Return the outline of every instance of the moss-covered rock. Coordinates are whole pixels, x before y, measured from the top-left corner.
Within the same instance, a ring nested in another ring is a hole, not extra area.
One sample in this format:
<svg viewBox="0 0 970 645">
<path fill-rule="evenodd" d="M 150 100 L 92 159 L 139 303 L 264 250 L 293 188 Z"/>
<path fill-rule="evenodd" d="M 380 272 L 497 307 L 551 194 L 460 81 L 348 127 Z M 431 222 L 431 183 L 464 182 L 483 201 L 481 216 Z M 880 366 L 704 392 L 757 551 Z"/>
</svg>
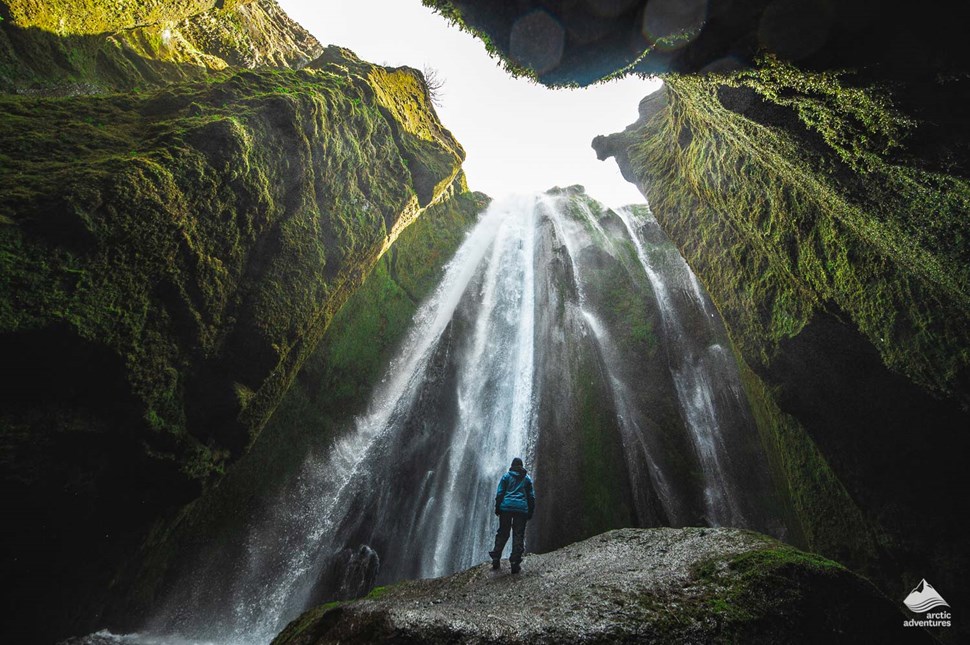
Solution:
<svg viewBox="0 0 970 645">
<path fill-rule="evenodd" d="M 895 145 L 903 119 L 873 98 L 860 100 L 861 106 L 827 103 L 823 94 L 809 88 L 801 98 L 773 105 L 793 105 L 808 127 L 801 137 L 752 118 L 760 98 L 782 90 L 777 79 L 762 85 L 764 71 L 721 79 L 669 78 L 662 93 L 650 98 L 642 129 L 625 133 L 622 139 L 598 141 L 603 155 L 627 143 L 631 175 L 647 190 L 659 219 L 700 274 L 721 277 L 710 281 L 716 302 L 733 327 L 742 352 L 762 364 L 769 361 L 781 339 L 795 336 L 821 307 L 840 308 L 877 349 L 885 363 L 933 393 L 962 397 L 970 358 L 970 280 L 965 262 L 970 184 L 959 178 L 930 172 L 889 159 L 881 152 Z M 753 86 L 758 94 L 748 95 L 750 113 L 732 111 L 732 90 Z M 717 222 L 715 230 L 697 227 L 697 219 Z M 801 82 L 835 83 L 810 75 Z M 837 94 L 838 85 L 822 91 Z"/>
<path fill-rule="evenodd" d="M 483 41 L 487 50 L 512 74 L 531 77 L 546 85 L 584 85 L 626 74 L 702 73 L 749 66 L 759 55 L 770 53 L 811 70 L 879 66 L 884 74 L 899 76 L 921 70 L 938 78 L 967 70 L 959 22 L 953 20 L 961 5 L 949 0 L 906 12 L 882 11 L 866 0 L 781 2 L 766 0 L 707 0 L 703 2 L 665 2 L 661 0 L 507 0 L 485 3 L 472 0 L 423 0 L 423 4 Z"/>
<path fill-rule="evenodd" d="M 215 0 L 168 0 L 164 2 L 145 2 L 137 0 L 118 0 L 110 3 L 100 0 L 4 0 L 5 16 L 21 27 L 31 27 L 61 35 L 89 35 L 122 30 L 164 21 L 176 21 L 212 8 L 218 4 Z M 229 5 L 238 4 L 238 0 L 230 0 Z"/>
<path fill-rule="evenodd" d="M 944 170 L 939 157 L 915 156 L 918 150 L 933 149 L 932 133 L 913 132 L 914 112 L 897 109 L 886 94 L 850 75 L 807 72 L 769 57 L 756 69 L 710 77 L 667 77 L 664 90 L 643 100 L 640 120 L 625 131 L 593 142 L 601 157 L 616 156 L 625 175 L 647 194 L 655 215 L 707 287 L 726 322 L 742 361 L 751 367 L 746 383 L 765 437 L 786 475 L 809 546 L 867 571 L 888 588 L 903 589 L 918 569 L 933 566 L 954 587 L 967 563 L 950 518 L 953 508 L 967 508 L 963 499 L 946 491 L 962 488 L 967 476 L 959 454 L 965 454 L 970 398 L 970 276 L 966 260 L 970 235 L 970 185 L 955 165 Z"/>
<path fill-rule="evenodd" d="M 120 573 L 104 621 L 121 630 L 139 628 L 145 615 L 157 609 L 168 591 L 207 566 L 217 552 L 232 551 L 245 540 L 252 513 L 275 503 L 309 454 L 324 449 L 351 425 L 353 417 L 362 412 L 419 305 L 439 281 L 444 266 L 489 200 L 480 193 L 460 192 L 433 205 L 399 237 L 337 314 L 251 450 L 218 483 L 174 516 L 160 519 L 130 565 Z"/>
<path fill-rule="evenodd" d="M 59 95 L 88 94 L 114 90 L 143 90 L 170 82 L 201 78 L 212 72 L 238 66 L 254 69 L 277 68 L 297 68 L 316 58 L 324 49 L 307 31 L 287 17 L 274 0 L 237 0 L 225 3 L 212 0 L 178 0 L 148 3 L 129 1 L 110 3 L 88 0 L 82 8 L 71 2 L 12 0 L 0 4 L 0 50 L 0 91 L 27 94 Z"/>
<path fill-rule="evenodd" d="M 3 512 L 23 527 L 7 550 L 24 553 L 10 574 L 13 580 L 50 580 L 57 570 L 119 557 L 162 507 L 188 500 L 246 450 L 258 435 L 339 308 L 397 236 L 427 206 L 450 194 L 465 153 L 437 120 L 417 71 L 376 68 L 340 51 L 346 66 L 298 71 L 230 72 L 144 94 L 45 99 L 18 97 L 0 98 L 0 293 L 0 337 L 7 367 L 19 375 L 19 385 L 2 396 L 3 484 L 12 486 Z M 22 596 L 25 606 L 43 607 L 31 590 Z M 106 582 L 103 569 L 85 582 L 93 587 Z"/>
<path fill-rule="evenodd" d="M 841 640 L 934 642 L 926 632 L 903 628 L 903 611 L 868 582 L 835 562 L 797 550 L 755 533 L 735 529 L 624 529 L 609 532 L 546 554 L 526 556 L 520 575 L 492 571 L 487 563 L 444 578 L 400 583 L 384 589 L 373 597 L 315 608 L 294 621 L 273 641 L 275 645 L 347 642 L 611 643 L 668 642 L 697 643 L 797 643 Z"/>
</svg>

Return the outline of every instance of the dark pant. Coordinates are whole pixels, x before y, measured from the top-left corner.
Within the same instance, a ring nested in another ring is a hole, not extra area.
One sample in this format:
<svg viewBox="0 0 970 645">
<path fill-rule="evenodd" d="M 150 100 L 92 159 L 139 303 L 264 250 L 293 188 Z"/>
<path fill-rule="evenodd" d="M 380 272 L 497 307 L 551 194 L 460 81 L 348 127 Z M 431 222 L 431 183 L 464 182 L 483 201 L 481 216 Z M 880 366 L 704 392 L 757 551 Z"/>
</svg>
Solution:
<svg viewBox="0 0 970 645">
<path fill-rule="evenodd" d="M 494 549 L 489 554 L 494 561 L 500 559 L 511 532 L 513 540 L 511 553 L 509 561 L 514 564 L 521 562 L 524 551 L 524 537 L 526 525 L 528 520 L 526 515 L 522 513 L 507 512 L 503 511 L 499 517 L 499 527 L 496 535 Z"/>
</svg>

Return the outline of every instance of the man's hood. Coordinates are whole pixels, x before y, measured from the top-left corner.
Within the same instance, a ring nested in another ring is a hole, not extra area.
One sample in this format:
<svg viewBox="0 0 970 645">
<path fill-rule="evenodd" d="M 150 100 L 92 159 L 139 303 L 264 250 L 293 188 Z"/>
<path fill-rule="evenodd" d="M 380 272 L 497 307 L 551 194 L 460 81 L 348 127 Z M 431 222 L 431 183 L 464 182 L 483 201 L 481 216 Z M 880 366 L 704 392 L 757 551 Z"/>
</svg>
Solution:
<svg viewBox="0 0 970 645">
<path fill-rule="evenodd" d="M 509 469 L 508 473 L 512 474 L 517 477 L 524 477 L 527 473 L 528 471 L 524 468 L 520 470 Z"/>
</svg>

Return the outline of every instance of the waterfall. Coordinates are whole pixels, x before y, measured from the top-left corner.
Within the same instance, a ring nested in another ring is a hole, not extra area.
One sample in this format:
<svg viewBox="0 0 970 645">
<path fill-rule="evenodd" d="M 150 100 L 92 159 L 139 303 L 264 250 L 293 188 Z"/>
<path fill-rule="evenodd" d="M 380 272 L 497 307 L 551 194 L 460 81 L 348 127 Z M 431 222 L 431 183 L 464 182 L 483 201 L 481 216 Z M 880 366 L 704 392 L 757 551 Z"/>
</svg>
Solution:
<svg viewBox="0 0 970 645">
<path fill-rule="evenodd" d="M 723 460 L 728 456 L 719 429 L 719 411 L 715 403 L 711 376 L 725 371 L 708 369 L 707 363 L 711 357 L 706 355 L 719 356 L 717 344 L 699 348 L 705 353 L 697 353 L 697 338 L 689 335 L 680 319 L 679 311 L 673 303 L 665 277 L 660 275 L 650 258 L 639 235 L 637 217 L 630 209 L 620 208 L 617 212 L 636 250 L 638 260 L 649 280 L 655 294 L 665 330 L 667 355 L 681 407 L 684 412 L 704 474 L 705 482 L 704 494 L 708 521 L 713 525 L 744 526 L 746 522 L 741 511 L 730 495 L 731 487 Z M 685 275 L 695 298 L 686 304 L 703 314 L 708 311 L 696 277 L 683 260 L 677 256 L 680 261 L 668 268 L 668 280 L 671 273 Z"/>
<path fill-rule="evenodd" d="M 581 314 L 587 328 L 595 340 L 599 354 L 609 375 L 608 383 L 618 419 L 623 432 L 625 453 L 638 514 L 642 517 L 649 515 L 648 502 L 635 492 L 646 490 L 647 486 L 645 479 L 649 478 L 651 486 L 655 489 L 666 516 L 670 517 L 676 513 L 671 500 L 670 485 L 666 480 L 666 473 L 653 458 L 651 448 L 644 442 L 644 433 L 638 422 L 622 377 L 609 368 L 618 363 L 618 352 L 603 324 L 587 306 L 586 288 L 580 273 L 581 253 L 577 247 L 584 225 L 595 233 L 589 244 L 602 243 L 615 250 L 612 240 L 597 220 L 586 202 L 580 201 L 574 202 L 579 219 L 568 217 L 560 201 L 545 194 L 543 203 L 568 256 Z"/>
<path fill-rule="evenodd" d="M 367 407 L 325 452 L 309 454 L 276 503 L 254 511 L 247 532 L 233 549 L 214 550 L 208 563 L 177 584 L 144 631 L 195 642 L 266 643 L 309 605 L 365 593 L 371 586 L 409 578 L 446 575 L 486 560 L 494 529 L 494 487 L 514 456 L 522 456 L 533 469 L 538 499 L 536 519 L 529 526 L 527 549 L 544 550 L 613 527 L 699 524 L 742 526 L 781 533 L 780 522 L 764 501 L 774 496 L 756 432 L 723 331 L 699 283 L 644 208 L 607 211 L 580 191 L 568 189 L 552 194 L 521 196 L 493 202 L 446 266 L 439 286 L 421 306 Z"/>
</svg>

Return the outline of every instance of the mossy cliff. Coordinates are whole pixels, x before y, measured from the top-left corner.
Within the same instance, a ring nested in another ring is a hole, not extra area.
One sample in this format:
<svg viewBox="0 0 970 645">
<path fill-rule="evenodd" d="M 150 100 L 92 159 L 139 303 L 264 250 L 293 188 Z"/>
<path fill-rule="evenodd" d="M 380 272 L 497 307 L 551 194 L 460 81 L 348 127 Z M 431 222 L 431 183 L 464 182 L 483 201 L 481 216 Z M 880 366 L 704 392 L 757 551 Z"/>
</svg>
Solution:
<svg viewBox="0 0 970 645">
<path fill-rule="evenodd" d="M 850 85 L 839 75 L 803 72 L 776 60 L 765 60 L 759 69 L 722 76 L 665 78 L 665 90 L 643 101 L 640 121 L 623 133 L 596 141 L 600 156 L 615 155 L 624 171 L 648 196 L 656 217 L 707 286 L 730 329 L 740 357 L 750 366 L 749 395 L 775 413 L 761 419 L 767 441 L 777 447 L 812 547 L 865 570 L 902 590 L 921 567 L 954 586 L 966 565 L 950 515 L 967 504 L 956 491 L 964 487 L 970 344 L 970 276 L 968 266 L 970 184 L 957 173 L 948 174 L 912 156 L 905 137 L 910 120 L 891 107 L 886 96 Z"/>
<path fill-rule="evenodd" d="M 881 99 L 842 85 L 834 75 L 804 74 L 777 61 L 767 61 L 761 69 L 720 78 L 667 77 L 664 90 L 644 100 L 641 124 L 614 138 L 596 141 L 600 154 L 620 153 L 627 175 L 645 188 L 661 223 L 681 245 L 687 259 L 709 279 L 723 314 L 730 320 L 741 353 L 761 364 L 768 362 L 782 339 L 798 335 L 822 304 L 842 311 L 878 351 L 884 363 L 929 392 L 970 404 L 970 392 L 966 388 L 970 356 L 970 267 L 966 263 L 970 182 L 891 157 L 908 122 Z M 802 85 L 805 95 L 788 98 L 785 85 Z M 698 225 L 717 220 L 716 231 Z"/>
<path fill-rule="evenodd" d="M 428 206 L 451 194 L 465 153 L 437 120 L 421 75 L 409 68 L 389 69 L 366 65 L 344 50 L 330 49 L 310 70 L 227 71 L 146 93 L 64 98 L 0 97 L 0 338 L 7 367 L 18 379 L 5 393 L 2 419 L 5 516 L 17 528 L 4 550 L 20 554 L 4 573 L 11 584 L 26 585 L 11 615 L 74 605 L 80 594 L 70 581 L 83 580 L 94 589 L 106 581 L 112 559 L 120 556 L 162 508 L 189 500 L 247 449 L 267 422 L 334 315 L 397 235 Z M 56 589 L 37 589 L 60 577 L 68 582 Z"/>
<path fill-rule="evenodd" d="M 143 90 L 169 82 L 204 77 L 211 72 L 234 67 L 257 68 L 299 68 L 317 57 L 324 48 L 304 29 L 287 17 L 274 0 L 174 0 L 150 3 L 134 0 L 73 2 L 69 1 L 4 0 L 0 6 L 0 91 L 45 95 L 88 94 L 110 90 Z"/>
<path fill-rule="evenodd" d="M 221 480 L 172 518 L 160 518 L 140 550 L 113 583 L 109 607 L 101 624 L 125 631 L 142 627 L 145 617 L 165 610 L 171 604 L 193 606 L 204 599 L 191 600 L 174 594 L 193 588 L 191 581 L 207 575 L 219 576 L 218 568 L 232 566 L 226 562 L 243 556 L 253 517 L 272 510 L 295 480 L 308 454 L 325 451 L 333 440 L 352 427 L 353 417 L 362 413 L 420 304 L 439 282 L 443 268 L 489 201 L 482 193 L 461 192 L 463 181 L 456 182 L 456 193 L 431 206 L 401 235 L 335 316 L 319 344 L 307 360 L 255 444 Z"/>
</svg>

